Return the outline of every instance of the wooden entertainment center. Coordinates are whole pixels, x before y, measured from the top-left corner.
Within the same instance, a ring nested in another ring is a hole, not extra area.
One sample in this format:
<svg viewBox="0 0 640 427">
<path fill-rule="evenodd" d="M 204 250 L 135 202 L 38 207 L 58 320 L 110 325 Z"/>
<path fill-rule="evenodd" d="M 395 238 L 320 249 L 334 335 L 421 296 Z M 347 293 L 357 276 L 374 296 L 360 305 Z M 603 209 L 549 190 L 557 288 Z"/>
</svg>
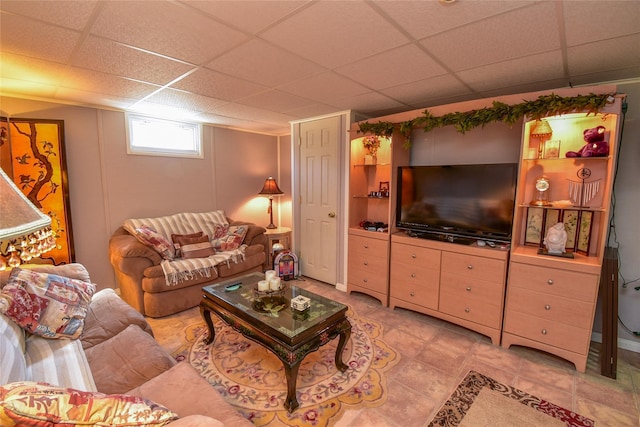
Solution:
<svg viewBox="0 0 640 427">
<path fill-rule="evenodd" d="M 580 111 L 545 118 L 553 131 L 546 142 L 533 130 L 538 121 L 526 119 L 512 126 L 521 128 L 517 159 L 513 159 L 519 165 L 510 245 L 479 239 L 457 243 L 445 235 L 428 240 L 396 228 L 397 176 L 399 166 L 414 166 L 413 152 L 416 144 L 430 143 L 429 132 L 423 140 L 413 141 L 411 149 L 404 147 L 405 138 L 396 130 L 390 138 L 381 137 L 375 164 L 365 157 L 363 138 L 370 135 L 358 134 L 359 124 L 352 125 L 350 180 L 348 274 L 347 292 L 362 292 L 377 298 L 385 306 L 405 308 L 443 319 L 485 335 L 497 346 L 522 345 L 549 352 L 572 362 L 578 371 L 585 372 L 608 233 L 613 183 L 621 127 L 623 95 L 617 95 L 595 115 Z M 568 157 L 566 152 L 579 150 L 584 145 L 583 130 L 604 126 L 610 153 L 601 157 Z M 562 222 L 569 235 L 566 253 L 560 256 L 546 253 L 543 241 L 547 231 L 557 222 Z M 429 108 L 432 115 L 480 109 L 492 105 L 493 98 Z M 560 89 L 552 93 L 565 97 L 594 93 L 616 93 L 615 85 L 579 89 Z M 424 109 L 370 120 L 399 123 L 423 114 Z M 507 104 L 535 99 L 551 91 L 502 97 L 498 100 Z M 541 176 L 550 184 L 546 194 L 539 194 Z M 388 195 L 378 191 L 381 186 L 389 188 Z M 469 143 L 478 142 L 469 132 Z M 542 196 L 549 201 L 536 202 Z M 486 163 L 494 162 L 489 154 Z"/>
</svg>

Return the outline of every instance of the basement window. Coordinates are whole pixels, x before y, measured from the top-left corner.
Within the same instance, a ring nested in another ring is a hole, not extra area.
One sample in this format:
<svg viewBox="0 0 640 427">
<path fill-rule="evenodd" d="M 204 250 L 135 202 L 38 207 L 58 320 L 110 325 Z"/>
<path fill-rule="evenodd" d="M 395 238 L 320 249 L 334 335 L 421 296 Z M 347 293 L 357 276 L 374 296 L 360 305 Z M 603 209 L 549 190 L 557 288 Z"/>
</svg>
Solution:
<svg viewBox="0 0 640 427">
<path fill-rule="evenodd" d="M 187 123 L 133 114 L 127 114 L 126 120 L 127 124 L 127 154 L 142 155 L 165 156 L 197 158 L 203 158 L 202 141 L 202 125 L 197 123 Z"/>
</svg>

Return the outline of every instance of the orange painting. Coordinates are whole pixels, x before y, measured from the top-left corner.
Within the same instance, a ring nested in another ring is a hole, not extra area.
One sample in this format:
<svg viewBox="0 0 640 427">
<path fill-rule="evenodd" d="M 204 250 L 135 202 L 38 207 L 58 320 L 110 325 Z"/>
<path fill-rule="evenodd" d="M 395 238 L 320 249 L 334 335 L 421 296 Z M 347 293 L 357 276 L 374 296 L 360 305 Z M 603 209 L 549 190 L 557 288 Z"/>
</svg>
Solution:
<svg viewBox="0 0 640 427">
<path fill-rule="evenodd" d="M 0 120 L 0 131 L 4 137 L 0 139 L 0 165 L 33 204 L 52 219 L 52 227 L 57 247 L 41 256 L 42 261 L 58 265 L 74 262 L 74 256 L 71 226 L 64 146 L 64 122 L 59 120 L 9 119 L 4 118 Z"/>
</svg>

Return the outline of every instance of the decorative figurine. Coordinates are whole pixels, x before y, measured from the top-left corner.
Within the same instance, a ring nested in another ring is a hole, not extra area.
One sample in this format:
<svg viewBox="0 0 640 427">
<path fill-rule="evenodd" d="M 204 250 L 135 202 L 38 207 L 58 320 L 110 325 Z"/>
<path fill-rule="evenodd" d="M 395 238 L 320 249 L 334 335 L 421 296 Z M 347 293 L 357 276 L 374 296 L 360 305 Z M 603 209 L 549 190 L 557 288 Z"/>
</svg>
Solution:
<svg viewBox="0 0 640 427">
<path fill-rule="evenodd" d="M 547 234 L 543 242 L 545 245 L 549 254 L 561 254 L 565 252 L 565 246 L 567 239 L 567 234 L 565 230 L 563 222 L 559 222 L 548 230 Z"/>
<path fill-rule="evenodd" d="M 597 126 L 593 128 L 584 130 L 583 137 L 586 143 L 578 152 L 569 151 L 564 155 L 568 158 L 581 157 L 606 157 L 609 153 L 609 145 L 605 138 L 605 134 L 606 128 L 603 126 Z"/>
</svg>

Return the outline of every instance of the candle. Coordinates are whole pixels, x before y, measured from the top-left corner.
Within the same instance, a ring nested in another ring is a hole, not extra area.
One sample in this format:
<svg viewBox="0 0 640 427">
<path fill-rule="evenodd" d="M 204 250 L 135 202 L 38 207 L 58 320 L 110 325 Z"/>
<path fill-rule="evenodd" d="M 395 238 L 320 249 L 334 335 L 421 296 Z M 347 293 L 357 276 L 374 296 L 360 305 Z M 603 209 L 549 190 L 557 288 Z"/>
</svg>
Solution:
<svg viewBox="0 0 640 427">
<path fill-rule="evenodd" d="M 276 291 L 280 290 L 281 286 L 281 281 L 280 277 L 274 277 L 269 280 L 269 284 L 270 288 L 272 291 Z"/>
<path fill-rule="evenodd" d="M 258 283 L 258 291 L 268 291 L 269 289 L 269 281 L 267 280 L 260 280 Z"/>
<path fill-rule="evenodd" d="M 269 270 L 265 271 L 265 279 L 268 280 L 269 280 L 277 276 L 277 274 L 275 270 Z"/>
</svg>

